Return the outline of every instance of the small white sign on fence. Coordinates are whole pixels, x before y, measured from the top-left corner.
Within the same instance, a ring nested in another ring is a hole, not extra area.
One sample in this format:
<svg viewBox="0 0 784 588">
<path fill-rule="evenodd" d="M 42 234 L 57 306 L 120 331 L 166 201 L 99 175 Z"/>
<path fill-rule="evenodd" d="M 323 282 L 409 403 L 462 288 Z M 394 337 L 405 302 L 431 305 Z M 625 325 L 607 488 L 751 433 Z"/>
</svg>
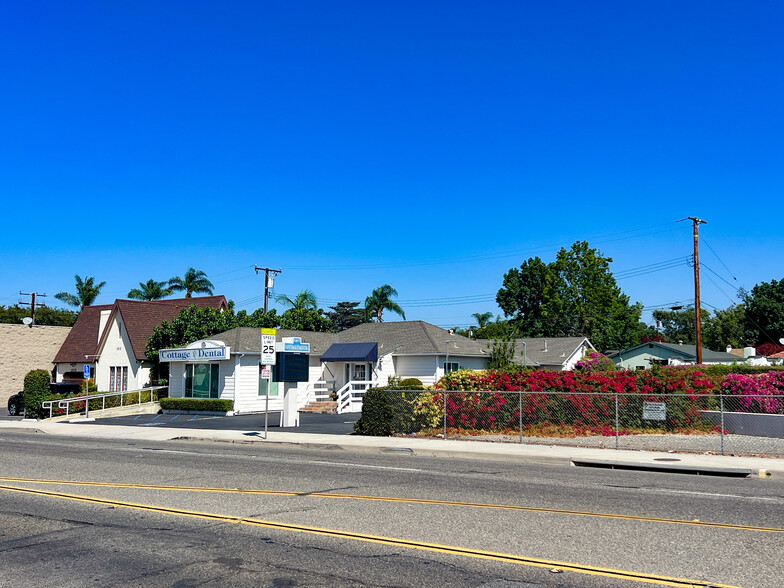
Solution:
<svg viewBox="0 0 784 588">
<path fill-rule="evenodd" d="M 666 404 L 662 402 L 643 402 L 643 420 L 651 420 L 666 421 Z"/>
</svg>

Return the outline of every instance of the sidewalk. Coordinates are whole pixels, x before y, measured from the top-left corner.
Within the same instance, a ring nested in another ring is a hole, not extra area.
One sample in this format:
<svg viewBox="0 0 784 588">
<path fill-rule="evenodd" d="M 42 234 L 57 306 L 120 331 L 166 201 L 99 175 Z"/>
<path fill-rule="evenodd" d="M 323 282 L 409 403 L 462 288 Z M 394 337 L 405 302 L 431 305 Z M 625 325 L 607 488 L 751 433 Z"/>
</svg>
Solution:
<svg viewBox="0 0 784 588">
<path fill-rule="evenodd" d="M 579 463 L 627 468 L 675 471 L 681 470 L 706 473 L 747 473 L 753 477 L 784 477 L 784 459 L 604 449 L 433 439 L 402 437 L 369 437 L 353 435 L 333 435 L 270 431 L 266 440 L 263 431 L 213 430 L 182 428 L 151 428 L 128 426 L 93 426 L 86 424 L 59 422 L 1 421 L 0 430 L 33 430 L 55 436 L 159 441 L 196 440 L 235 443 L 284 443 L 315 447 L 342 448 L 346 450 L 492 460 L 509 460 L 524 463 L 534 463 L 570 466 Z"/>
</svg>

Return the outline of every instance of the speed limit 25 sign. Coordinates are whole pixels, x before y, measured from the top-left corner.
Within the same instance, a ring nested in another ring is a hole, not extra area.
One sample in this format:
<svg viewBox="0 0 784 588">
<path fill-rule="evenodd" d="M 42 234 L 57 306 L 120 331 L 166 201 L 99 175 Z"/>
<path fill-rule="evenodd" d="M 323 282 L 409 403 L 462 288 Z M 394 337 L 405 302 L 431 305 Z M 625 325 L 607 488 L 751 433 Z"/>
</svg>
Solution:
<svg viewBox="0 0 784 588">
<path fill-rule="evenodd" d="M 276 329 L 261 329 L 261 365 L 273 365 L 276 363 L 275 344 L 275 337 Z"/>
</svg>

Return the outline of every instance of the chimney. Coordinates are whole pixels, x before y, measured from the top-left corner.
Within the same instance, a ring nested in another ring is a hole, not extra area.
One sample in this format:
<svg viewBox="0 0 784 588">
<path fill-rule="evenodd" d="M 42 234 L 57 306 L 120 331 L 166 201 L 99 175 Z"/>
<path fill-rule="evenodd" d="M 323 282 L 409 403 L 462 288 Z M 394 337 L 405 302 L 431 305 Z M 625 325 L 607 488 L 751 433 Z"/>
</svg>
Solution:
<svg viewBox="0 0 784 588">
<path fill-rule="evenodd" d="M 732 347 L 731 345 L 727 345 L 726 348 L 726 353 L 728 353 L 728 354 L 732 352 Z"/>
<path fill-rule="evenodd" d="M 744 347 L 743 351 L 743 355 L 744 359 L 755 356 L 756 354 L 756 348 L 754 347 Z"/>
<path fill-rule="evenodd" d="M 111 310 L 102 310 L 100 314 L 99 326 L 97 339 L 100 340 L 108 321 L 109 317 L 111 313 Z"/>
<path fill-rule="evenodd" d="M 451 335 L 455 334 L 454 333 L 454 329 L 450 329 L 452 328 L 448 329 L 448 333 Z"/>
<path fill-rule="evenodd" d="M 544 343 L 544 347 L 542 351 L 545 352 L 549 351 L 548 350 L 547 345 L 547 341 L 545 338 Z"/>
</svg>

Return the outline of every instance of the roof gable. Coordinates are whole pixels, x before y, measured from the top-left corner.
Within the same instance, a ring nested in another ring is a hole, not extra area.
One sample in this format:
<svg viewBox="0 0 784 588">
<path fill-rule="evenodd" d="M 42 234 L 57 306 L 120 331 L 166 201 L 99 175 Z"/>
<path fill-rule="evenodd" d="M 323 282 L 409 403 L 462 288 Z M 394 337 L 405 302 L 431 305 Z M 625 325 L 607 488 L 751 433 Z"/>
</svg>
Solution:
<svg viewBox="0 0 784 588">
<path fill-rule="evenodd" d="M 555 365 L 565 365 L 584 345 L 590 349 L 595 349 L 587 337 L 545 337 L 541 338 L 531 338 L 515 339 L 515 359 L 517 363 L 536 366 Z M 525 361 L 522 360 L 525 352 Z"/>
<path fill-rule="evenodd" d="M 104 348 L 111 326 L 119 315 L 131 346 L 134 358 L 140 361 L 146 359 L 146 345 L 155 327 L 160 325 L 164 321 L 171 321 L 179 315 L 180 311 L 189 307 L 224 309 L 229 307 L 224 295 L 147 301 L 120 299 L 115 301 L 114 305 L 101 307 L 104 309 L 111 308 L 109 319 L 92 353 L 100 354 Z M 83 311 L 94 307 L 85 307 Z"/>
<path fill-rule="evenodd" d="M 99 329 L 101 312 L 112 309 L 113 305 L 97 305 L 84 307 L 80 312 L 74 325 L 58 351 L 53 361 L 55 363 L 84 363 L 88 360 L 88 356 L 94 356 L 97 352 L 99 341 Z"/>
</svg>

